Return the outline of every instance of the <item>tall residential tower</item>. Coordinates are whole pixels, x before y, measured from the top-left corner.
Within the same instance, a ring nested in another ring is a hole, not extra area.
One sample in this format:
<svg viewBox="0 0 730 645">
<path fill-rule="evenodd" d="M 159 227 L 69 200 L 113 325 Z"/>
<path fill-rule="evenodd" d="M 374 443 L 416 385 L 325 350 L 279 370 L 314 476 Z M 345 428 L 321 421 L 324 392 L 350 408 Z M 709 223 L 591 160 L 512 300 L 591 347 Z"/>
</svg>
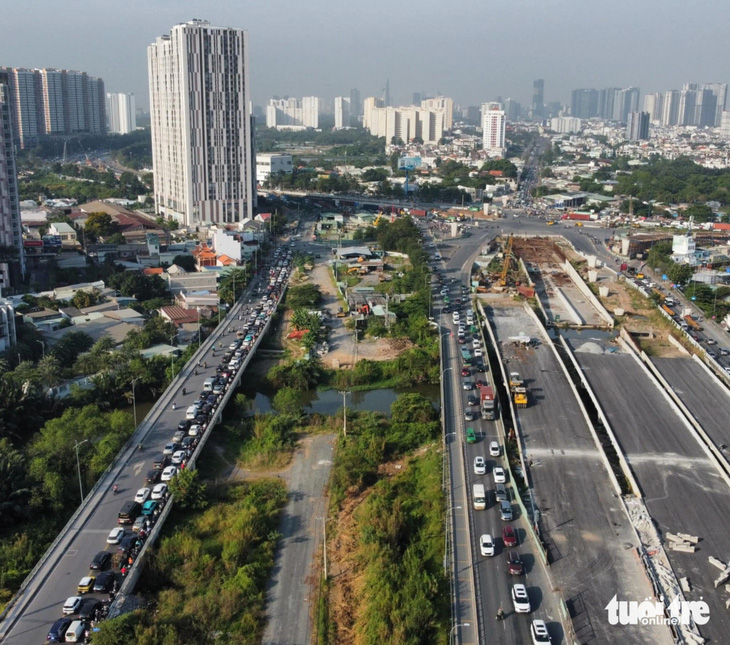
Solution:
<svg viewBox="0 0 730 645">
<path fill-rule="evenodd" d="M 136 116 L 135 95 L 123 93 L 106 93 L 107 105 L 108 133 L 127 134 L 136 130 Z"/>
<path fill-rule="evenodd" d="M 252 139 L 252 120 L 249 112 L 250 98 L 247 32 L 240 29 L 215 27 L 206 21 L 195 20 L 173 27 L 169 35 L 159 37 L 148 49 L 152 146 L 156 210 L 191 228 L 205 222 L 234 223 L 253 217 L 253 209 L 256 203 L 255 182 L 255 161 Z"/>
</svg>

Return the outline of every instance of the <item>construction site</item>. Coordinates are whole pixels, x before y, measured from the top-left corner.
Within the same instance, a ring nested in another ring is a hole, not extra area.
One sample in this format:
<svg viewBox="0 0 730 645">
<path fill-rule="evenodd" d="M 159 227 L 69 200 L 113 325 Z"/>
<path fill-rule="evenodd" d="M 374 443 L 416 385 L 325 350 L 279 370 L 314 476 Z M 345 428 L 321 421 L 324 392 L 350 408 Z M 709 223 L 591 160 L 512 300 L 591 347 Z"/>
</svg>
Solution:
<svg viewBox="0 0 730 645">
<path fill-rule="evenodd" d="M 535 298 L 539 308 L 543 313 L 547 325 L 574 328 L 613 328 L 613 320 L 575 267 L 587 261 L 576 254 L 566 242 L 560 243 L 553 237 L 519 237 L 511 235 L 505 238 L 497 238 L 477 264 L 472 280 L 472 286 L 477 293 L 487 294 L 520 295 L 528 299 Z M 590 263 L 589 259 L 588 279 L 597 284 L 615 279 L 615 274 Z"/>
</svg>

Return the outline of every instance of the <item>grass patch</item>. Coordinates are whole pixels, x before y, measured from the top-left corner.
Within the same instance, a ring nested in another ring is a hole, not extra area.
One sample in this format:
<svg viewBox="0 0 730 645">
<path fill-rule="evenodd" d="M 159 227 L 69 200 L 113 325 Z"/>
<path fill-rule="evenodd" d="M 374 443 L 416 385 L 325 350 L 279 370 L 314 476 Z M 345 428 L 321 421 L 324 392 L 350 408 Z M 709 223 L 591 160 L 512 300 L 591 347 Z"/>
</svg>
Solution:
<svg viewBox="0 0 730 645">
<path fill-rule="evenodd" d="M 148 609 L 100 623 L 100 631 L 94 635 L 94 642 L 103 645 L 129 645 L 140 643 L 155 645 L 223 642 L 247 645 L 260 642 L 265 622 L 265 589 L 274 561 L 275 548 L 279 537 L 277 530 L 280 513 L 286 501 L 286 491 L 282 482 L 274 478 L 217 487 L 209 491 L 209 508 L 200 512 L 173 512 L 165 527 L 160 545 L 152 553 L 138 591 L 149 604 Z"/>
</svg>

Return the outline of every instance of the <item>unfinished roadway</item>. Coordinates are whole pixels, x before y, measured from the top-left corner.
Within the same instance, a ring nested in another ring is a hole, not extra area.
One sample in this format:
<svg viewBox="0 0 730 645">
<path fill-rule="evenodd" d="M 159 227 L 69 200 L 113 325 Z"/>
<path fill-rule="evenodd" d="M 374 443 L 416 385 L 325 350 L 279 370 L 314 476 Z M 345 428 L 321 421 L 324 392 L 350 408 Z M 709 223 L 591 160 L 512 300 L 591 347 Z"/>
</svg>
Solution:
<svg viewBox="0 0 730 645">
<path fill-rule="evenodd" d="M 692 592 L 684 593 L 687 600 L 704 600 L 710 606 L 710 621 L 700 628 L 701 635 L 710 642 L 725 643 L 730 633 L 730 619 L 724 605 L 728 595 L 723 586 L 716 590 L 713 582 L 720 572 L 707 564 L 709 555 L 726 560 L 730 554 L 730 536 L 727 530 L 727 519 L 730 515 L 730 488 L 690 426 L 678 412 L 666 394 L 632 354 L 610 348 L 612 353 L 606 353 L 607 346 L 599 341 L 570 341 L 585 378 L 598 398 L 642 494 L 649 513 L 663 539 L 669 561 L 678 578 L 688 577 Z M 704 423 L 720 424 L 723 418 L 710 408 L 724 407 L 727 420 L 728 402 L 700 383 L 689 386 L 693 379 L 687 374 L 679 381 L 680 367 L 670 368 L 665 361 L 659 361 L 663 374 L 674 372 L 673 382 L 685 389 L 684 397 Z M 670 550 L 666 543 L 666 532 L 692 534 L 700 538 L 696 553 L 686 553 Z"/>
<path fill-rule="evenodd" d="M 616 627 L 609 625 L 605 608 L 615 593 L 621 598 L 642 599 L 652 595 L 652 589 L 636 553 L 639 543 L 602 454 L 597 445 L 580 404 L 544 331 L 534 316 L 521 303 L 485 298 L 484 303 L 508 372 L 519 371 L 529 391 L 529 406 L 525 409 L 518 409 L 516 422 L 524 439 L 527 460 L 533 461 L 530 469 L 542 540 L 547 550 L 553 582 L 561 590 L 571 613 L 574 629 L 579 643 L 611 643 L 616 635 Z M 658 626 L 638 626 L 621 632 L 621 642 L 646 644 L 671 643 L 669 629 Z M 535 348 L 515 347 L 509 338 L 524 334 L 541 340 Z"/>
</svg>

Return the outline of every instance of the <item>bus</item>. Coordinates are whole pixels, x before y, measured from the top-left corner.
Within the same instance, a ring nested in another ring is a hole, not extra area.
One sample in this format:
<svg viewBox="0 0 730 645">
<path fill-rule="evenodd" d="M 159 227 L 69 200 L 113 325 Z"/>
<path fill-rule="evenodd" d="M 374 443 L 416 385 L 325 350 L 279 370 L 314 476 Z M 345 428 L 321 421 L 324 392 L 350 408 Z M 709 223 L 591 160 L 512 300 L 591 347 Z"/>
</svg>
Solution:
<svg viewBox="0 0 730 645">
<path fill-rule="evenodd" d="M 470 367 L 472 363 L 472 356 L 469 350 L 464 348 L 465 349 L 461 349 L 461 354 L 463 361 L 465 367 Z"/>
</svg>

